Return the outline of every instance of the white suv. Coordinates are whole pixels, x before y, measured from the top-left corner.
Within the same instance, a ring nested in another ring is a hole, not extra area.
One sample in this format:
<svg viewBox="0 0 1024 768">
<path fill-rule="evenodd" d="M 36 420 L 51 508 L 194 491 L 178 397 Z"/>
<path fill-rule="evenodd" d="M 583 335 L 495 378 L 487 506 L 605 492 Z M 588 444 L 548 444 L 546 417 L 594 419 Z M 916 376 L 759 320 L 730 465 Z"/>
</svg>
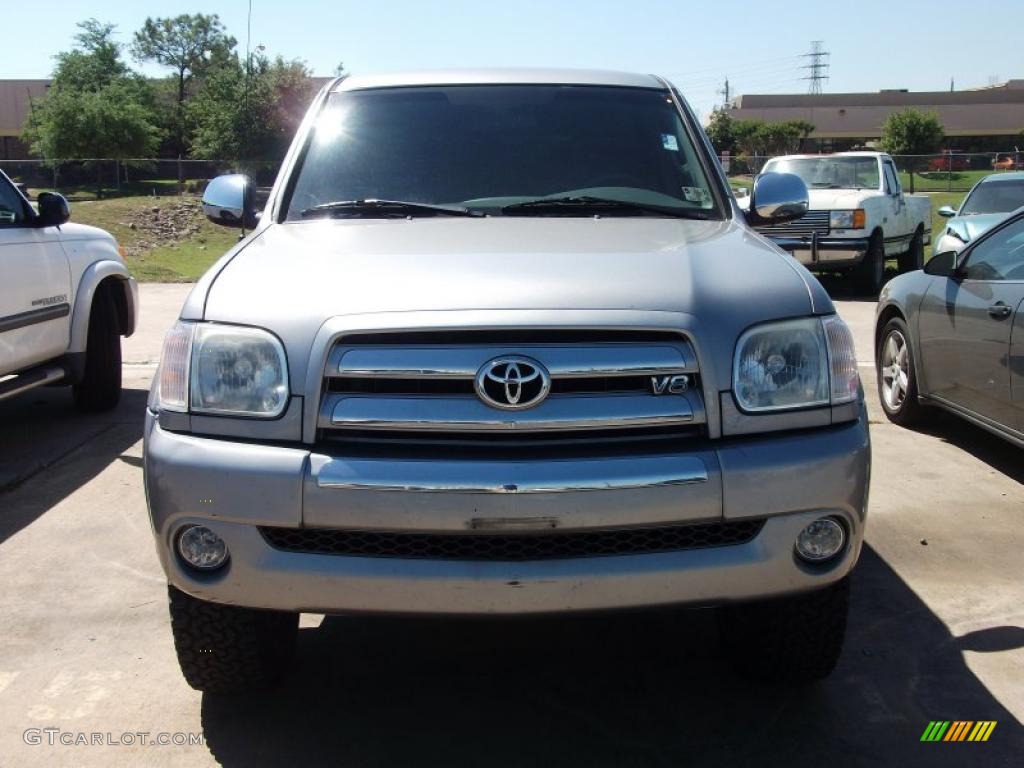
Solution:
<svg viewBox="0 0 1024 768">
<path fill-rule="evenodd" d="M 76 405 L 85 410 L 105 410 L 118 404 L 121 386 L 121 360 L 120 337 L 132 335 L 137 322 L 137 284 L 130 276 L 113 237 L 99 228 L 67 223 L 71 213 L 67 202 L 60 194 L 40 193 L 37 212 L 5 174 L 0 170 L 0 319 L 0 400 L 42 385 L 65 384 L 73 386 Z"/>
</svg>

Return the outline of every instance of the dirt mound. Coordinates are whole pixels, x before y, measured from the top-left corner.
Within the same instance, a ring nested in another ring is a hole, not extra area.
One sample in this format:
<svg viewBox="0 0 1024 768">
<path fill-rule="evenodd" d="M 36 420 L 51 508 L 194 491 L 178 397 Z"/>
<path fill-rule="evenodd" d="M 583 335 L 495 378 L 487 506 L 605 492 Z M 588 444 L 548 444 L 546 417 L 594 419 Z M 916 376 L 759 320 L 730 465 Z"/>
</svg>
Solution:
<svg viewBox="0 0 1024 768">
<path fill-rule="evenodd" d="M 155 248 L 188 239 L 198 234 L 203 220 L 199 198 L 186 198 L 157 204 L 131 212 L 125 218 L 123 224 L 136 234 L 131 243 L 124 245 L 128 255 L 137 256 Z"/>
</svg>

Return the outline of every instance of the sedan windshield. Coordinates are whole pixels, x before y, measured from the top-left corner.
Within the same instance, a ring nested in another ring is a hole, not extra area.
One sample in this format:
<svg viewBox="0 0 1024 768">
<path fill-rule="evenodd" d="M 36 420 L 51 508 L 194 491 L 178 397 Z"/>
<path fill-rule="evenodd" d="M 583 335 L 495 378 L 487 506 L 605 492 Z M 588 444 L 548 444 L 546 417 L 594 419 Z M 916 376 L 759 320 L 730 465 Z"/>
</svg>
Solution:
<svg viewBox="0 0 1024 768">
<path fill-rule="evenodd" d="M 1024 205 L 1024 179 L 1014 179 L 1012 180 L 996 180 L 983 182 L 976 186 L 964 202 L 958 215 L 968 215 L 998 213 L 1008 213 Z"/>
<path fill-rule="evenodd" d="M 401 201 L 408 216 L 438 214 L 428 206 L 498 215 L 535 216 L 676 216 L 702 218 L 718 215 L 709 183 L 676 106 L 664 90 L 619 87 L 547 85 L 492 85 L 368 89 L 331 94 L 316 122 L 289 201 L 287 219 L 297 220 L 313 211 L 322 216 L 379 217 L 395 213 L 397 208 L 365 201 Z M 543 199 L 543 204 L 519 206 Z"/>
<path fill-rule="evenodd" d="M 764 172 L 791 173 L 799 176 L 809 188 L 848 189 L 877 189 L 880 184 L 878 161 L 872 157 L 845 157 L 823 156 L 824 157 L 783 159 L 770 161 L 764 168 Z"/>
</svg>

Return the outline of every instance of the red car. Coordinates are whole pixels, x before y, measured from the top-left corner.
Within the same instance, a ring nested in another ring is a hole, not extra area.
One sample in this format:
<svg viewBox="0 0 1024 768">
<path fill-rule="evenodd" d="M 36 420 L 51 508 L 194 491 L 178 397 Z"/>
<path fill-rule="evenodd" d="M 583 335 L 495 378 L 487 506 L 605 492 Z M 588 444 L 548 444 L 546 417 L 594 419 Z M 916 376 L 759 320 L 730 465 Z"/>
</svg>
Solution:
<svg viewBox="0 0 1024 768">
<path fill-rule="evenodd" d="M 928 169 L 932 171 L 961 171 L 969 169 L 969 162 L 966 156 L 955 151 L 946 150 L 939 156 L 931 158 L 928 163 Z"/>
</svg>

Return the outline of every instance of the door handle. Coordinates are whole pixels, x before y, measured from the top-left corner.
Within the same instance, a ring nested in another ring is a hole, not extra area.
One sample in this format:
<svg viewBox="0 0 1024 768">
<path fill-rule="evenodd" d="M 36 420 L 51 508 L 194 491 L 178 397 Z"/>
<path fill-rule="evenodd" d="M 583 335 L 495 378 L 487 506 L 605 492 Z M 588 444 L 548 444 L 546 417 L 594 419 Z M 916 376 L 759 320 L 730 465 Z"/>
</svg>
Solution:
<svg viewBox="0 0 1024 768">
<path fill-rule="evenodd" d="M 1001 319 L 1008 317 L 1012 311 L 1011 307 L 1007 305 L 1004 302 L 1000 301 L 988 307 L 988 314 L 994 318 Z"/>
</svg>

